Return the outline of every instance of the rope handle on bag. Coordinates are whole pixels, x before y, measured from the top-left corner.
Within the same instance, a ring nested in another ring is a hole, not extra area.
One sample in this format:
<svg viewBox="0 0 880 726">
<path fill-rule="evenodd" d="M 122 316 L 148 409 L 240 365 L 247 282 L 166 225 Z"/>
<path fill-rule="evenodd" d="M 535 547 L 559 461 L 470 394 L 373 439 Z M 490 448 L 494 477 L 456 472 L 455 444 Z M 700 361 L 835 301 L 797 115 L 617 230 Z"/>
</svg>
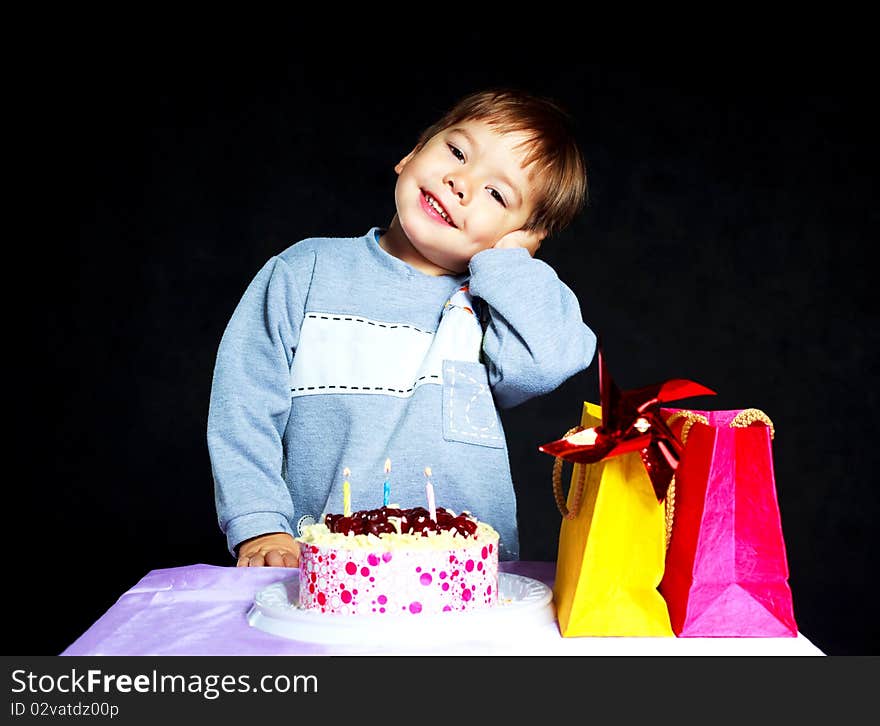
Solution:
<svg viewBox="0 0 880 726">
<path fill-rule="evenodd" d="M 575 490 L 571 509 L 567 508 L 566 500 L 562 493 L 561 475 L 562 471 L 563 459 L 559 457 L 555 457 L 552 474 L 552 479 L 554 496 L 558 509 L 563 517 L 570 520 L 575 518 L 579 512 L 584 485 L 586 472 L 586 467 L 581 465 L 578 480 L 573 483 Z M 579 431 L 583 430 L 583 426 L 575 426 L 567 431 L 562 438 L 565 438 Z"/>
<path fill-rule="evenodd" d="M 771 441 L 775 436 L 775 428 L 773 423 L 769 417 L 764 412 L 759 409 L 753 408 L 749 408 L 739 412 L 730 423 L 730 427 L 747 427 L 757 421 L 764 423 L 770 430 Z"/>
</svg>

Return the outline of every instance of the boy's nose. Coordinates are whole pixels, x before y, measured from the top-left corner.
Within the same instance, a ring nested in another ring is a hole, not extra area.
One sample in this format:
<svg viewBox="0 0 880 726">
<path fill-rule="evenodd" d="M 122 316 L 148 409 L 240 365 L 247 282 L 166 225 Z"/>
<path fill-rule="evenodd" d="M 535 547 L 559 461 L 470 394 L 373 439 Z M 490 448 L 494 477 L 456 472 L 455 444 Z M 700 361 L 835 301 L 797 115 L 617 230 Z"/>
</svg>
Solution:
<svg viewBox="0 0 880 726">
<path fill-rule="evenodd" d="M 446 182 L 450 187 L 453 193 L 461 199 L 464 200 L 469 192 L 469 184 L 462 175 L 458 175 L 454 178 L 448 178 Z"/>
</svg>

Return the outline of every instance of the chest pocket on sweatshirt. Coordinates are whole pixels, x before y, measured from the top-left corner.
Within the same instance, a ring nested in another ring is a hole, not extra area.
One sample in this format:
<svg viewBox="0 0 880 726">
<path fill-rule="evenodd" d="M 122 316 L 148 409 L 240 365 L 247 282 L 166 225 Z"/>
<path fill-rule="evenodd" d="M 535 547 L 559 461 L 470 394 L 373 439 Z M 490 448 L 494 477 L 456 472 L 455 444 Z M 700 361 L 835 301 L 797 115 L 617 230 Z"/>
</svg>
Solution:
<svg viewBox="0 0 880 726">
<path fill-rule="evenodd" d="M 443 360 L 443 403 L 442 410 L 444 439 L 496 448 L 504 448 L 504 439 L 500 420 L 489 385 L 486 367 L 481 363 L 457 360 Z"/>
</svg>

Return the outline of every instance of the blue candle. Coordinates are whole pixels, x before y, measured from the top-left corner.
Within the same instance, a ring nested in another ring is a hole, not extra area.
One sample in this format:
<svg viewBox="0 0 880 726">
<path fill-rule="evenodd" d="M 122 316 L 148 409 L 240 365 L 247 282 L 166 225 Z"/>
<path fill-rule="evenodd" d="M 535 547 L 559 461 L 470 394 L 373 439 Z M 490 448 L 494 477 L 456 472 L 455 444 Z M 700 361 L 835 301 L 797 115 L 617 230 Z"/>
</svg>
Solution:
<svg viewBox="0 0 880 726">
<path fill-rule="evenodd" d="M 386 476 L 383 488 L 383 506 L 387 507 L 389 505 L 390 497 L 390 486 L 389 475 L 391 468 L 391 463 L 390 458 L 387 458 L 385 463 L 384 470 Z"/>
</svg>

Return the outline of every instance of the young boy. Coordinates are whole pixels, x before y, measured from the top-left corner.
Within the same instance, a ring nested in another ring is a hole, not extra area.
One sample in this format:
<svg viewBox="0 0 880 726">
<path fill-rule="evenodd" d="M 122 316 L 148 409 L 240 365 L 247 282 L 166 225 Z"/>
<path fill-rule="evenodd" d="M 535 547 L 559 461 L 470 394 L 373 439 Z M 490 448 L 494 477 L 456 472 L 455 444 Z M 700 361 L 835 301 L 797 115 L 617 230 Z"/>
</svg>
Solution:
<svg viewBox="0 0 880 726">
<path fill-rule="evenodd" d="M 219 523 L 238 566 L 298 566 L 300 528 L 343 509 L 343 469 L 349 469 L 351 511 L 382 506 L 385 463 L 390 458 L 391 501 L 404 507 L 425 506 L 425 469 L 429 466 L 437 504 L 458 512 L 467 510 L 499 530 L 501 559 L 519 559 L 517 513 L 505 439 L 498 411 L 550 391 L 590 364 L 595 351 L 595 334 L 583 323 L 577 298 L 547 264 L 532 257 L 544 238 L 566 227 L 584 204 L 587 190 L 585 163 L 571 132 L 567 113 L 552 101 L 513 89 L 498 88 L 466 96 L 421 136 L 415 148 L 396 165 L 395 214 L 387 228 L 376 226 L 358 237 L 303 239 L 269 260 L 248 286 L 222 337 L 217 356 L 208 419 L 208 437 Z"/>
</svg>

